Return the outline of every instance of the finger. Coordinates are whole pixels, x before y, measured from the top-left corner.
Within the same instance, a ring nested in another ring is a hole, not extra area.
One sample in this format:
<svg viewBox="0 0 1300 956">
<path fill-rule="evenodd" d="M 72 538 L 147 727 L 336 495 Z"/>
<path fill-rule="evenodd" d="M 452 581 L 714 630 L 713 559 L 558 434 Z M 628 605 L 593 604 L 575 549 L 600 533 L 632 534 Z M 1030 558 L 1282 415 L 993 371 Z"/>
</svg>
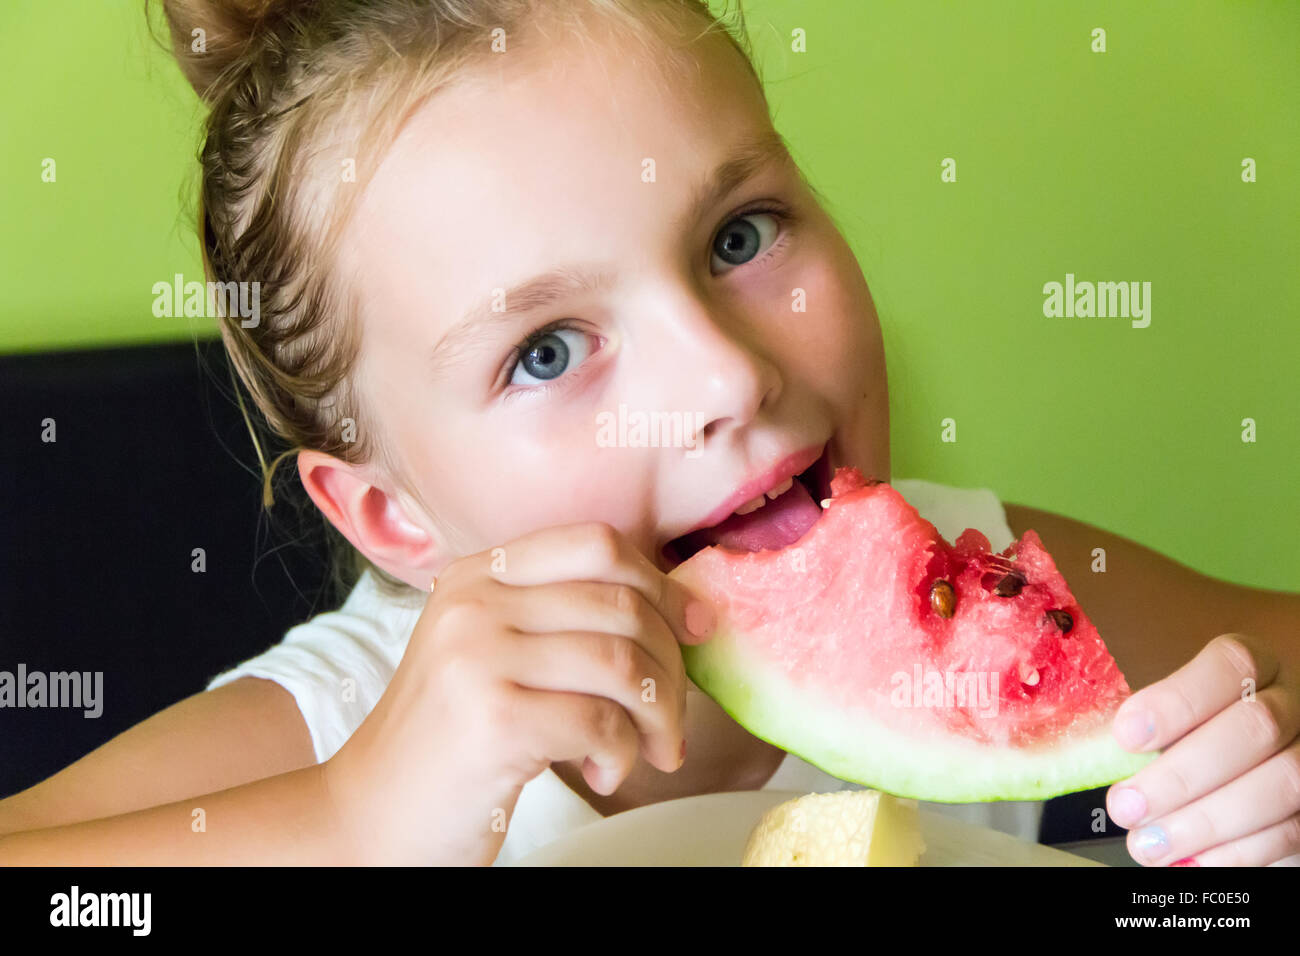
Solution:
<svg viewBox="0 0 1300 956">
<path fill-rule="evenodd" d="M 1269 651 L 1247 636 L 1236 633 L 1219 635 L 1211 641 L 1189 662 L 1169 676 L 1135 693 L 1120 708 L 1113 723 L 1113 733 L 1121 745 L 1133 752 L 1159 749 L 1177 740 L 1240 698 L 1245 687 L 1262 688 L 1272 684 L 1278 669 L 1277 660 Z"/>
<path fill-rule="evenodd" d="M 579 631 L 543 634 L 518 634 L 505 639 L 508 662 L 500 674 L 522 687 L 538 690 L 578 693 L 608 698 L 625 708 L 641 740 L 641 751 L 648 762 L 665 772 L 674 772 L 681 763 L 684 709 L 684 694 L 658 662 L 632 639 L 606 634 Z"/>
<path fill-rule="evenodd" d="M 511 713 L 503 716 L 503 731 L 525 734 L 526 743 L 554 763 L 584 759 L 583 776 L 594 791 L 606 795 L 615 791 L 636 765 L 639 753 L 639 736 L 627 711 L 611 699 L 577 693 L 559 693 L 516 687 L 507 696 Z"/>
<path fill-rule="evenodd" d="M 509 585 L 522 587 L 571 580 L 603 581 L 635 587 L 659 610 L 678 641 L 685 644 L 698 644 L 712 630 L 712 607 L 700 599 L 700 609 L 692 609 L 690 622 L 695 628 L 694 632 L 688 627 L 687 608 L 698 600 L 681 582 L 668 577 L 632 546 L 628 538 L 606 523 L 590 522 L 542 529 L 522 537 L 509 544 L 462 559 L 478 572 Z"/>
<path fill-rule="evenodd" d="M 1300 852 L 1300 814 L 1296 814 L 1283 821 L 1241 838 L 1177 861 L 1172 866 L 1266 866 L 1278 863 Z"/>
<path fill-rule="evenodd" d="M 1127 844 L 1132 858 L 1145 865 L 1167 864 L 1248 835 L 1264 826 L 1271 826 L 1300 811 L 1300 789 L 1295 785 L 1300 776 L 1300 742 L 1295 742 L 1263 763 L 1214 792 L 1128 833 Z"/>
<path fill-rule="evenodd" d="M 501 586 L 496 600 L 513 626 L 528 633 L 547 633 L 576 630 L 603 632 L 637 640 L 670 674 L 684 674 L 682 659 L 675 636 L 659 609 L 652 605 L 638 589 L 626 584 L 613 584 L 601 581 L 565 581 L 524 588 Z"/>
<path fill-rule="evenodd" d="M 1129 829 L 1179 808 L 1225 784 L 1253 768 L 1294 740 L 1300 731 L 1300 701 L 1293 692 L 1273 684 L 1248 700 L 1239 700 L 1185 736 L 1130 778 L 1111 787 L 1107 794 L 1108 813 L 1120 825 Z M 1206 761 L 1204 754 L 1216 754 L 1215 761 Z"/>
</svg>

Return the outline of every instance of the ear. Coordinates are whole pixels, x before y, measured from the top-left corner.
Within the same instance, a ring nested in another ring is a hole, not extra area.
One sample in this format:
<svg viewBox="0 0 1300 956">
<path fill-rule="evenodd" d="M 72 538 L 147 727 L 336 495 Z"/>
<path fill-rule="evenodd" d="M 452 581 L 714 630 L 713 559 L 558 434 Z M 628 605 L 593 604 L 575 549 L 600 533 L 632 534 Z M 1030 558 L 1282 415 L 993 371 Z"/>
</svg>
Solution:
<svg viewBox="0 0 1300 956">
<path fill-rule="evenodd" d="M 441 563 L 442 549 L 430 531 L 409 518 L 401 501 L 370 482 L 372 476 L 364 469 L 318 451 L 304 450 L 299 452 L 297 460 L 300 479 L 309 496 L 324 515 L 355 547 L 380 568 L 420 590 L 428 590 L 429 583 Z"/>
</svg>

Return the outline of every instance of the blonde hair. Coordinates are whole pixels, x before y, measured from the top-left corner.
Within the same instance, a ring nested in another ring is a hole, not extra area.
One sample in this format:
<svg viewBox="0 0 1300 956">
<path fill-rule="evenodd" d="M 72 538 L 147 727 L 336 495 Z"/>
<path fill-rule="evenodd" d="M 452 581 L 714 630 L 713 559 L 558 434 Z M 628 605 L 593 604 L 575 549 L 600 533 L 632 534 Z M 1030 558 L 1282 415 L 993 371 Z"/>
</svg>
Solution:
<svg viewBox="0 0 1300 956">
<path fill-rule="evenodd" d="M 218 320 L 231 365 L 274 434 L 291 446 L 269 463 L 236 383 L 232 383 L 259 458 L 265 509 L 274 505 L 272 482 L 279 461 L 308 448 L 354 464 L 373 462 L 396 482 L 403 478 L 357 392 L 353 374 L 362 339 L 356 290 L 336 266 L 339 240 L 355 201 L 407 119 L 425 100 L 489 55 L 500 30 L 515 50 L 528 26 L 544 37 L 551 23 L 588 42 L 587 12 L 629 29 L 667 82 L 694 64 L 688 46 L 707 34 L 721 33 L 740 54 L 761 91 L 739 2 L 731 24 L 711 12 L 702 0 L 162 0 L 173 53 L 188 80 L 209 107 L 200 154 L 198 229 L 208 281 L 260 283 L 260 321 L 246 329 L 237 316 Z M 376 567 L 325 521 L 333 553 L 332 584 L 345 592 L 368 567 L 390 596 L 410 596 L 410 586 Z M 683 27 L 693 19 L 702 24 L 700 32 L 686 39 Z M 345 182 L 342 170 L 350 159 L 355 178 Z"/>
</svg>

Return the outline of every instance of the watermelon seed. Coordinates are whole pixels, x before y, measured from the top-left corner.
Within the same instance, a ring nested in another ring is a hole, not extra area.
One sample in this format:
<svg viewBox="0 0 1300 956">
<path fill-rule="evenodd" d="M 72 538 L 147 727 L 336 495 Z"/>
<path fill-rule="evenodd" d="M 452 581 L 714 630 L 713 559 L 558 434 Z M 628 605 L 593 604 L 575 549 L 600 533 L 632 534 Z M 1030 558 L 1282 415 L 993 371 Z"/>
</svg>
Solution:
<svg viewBox="0 0 1300 956">
<path fill-rule="evenodd" d="M 1003 576 L 998 582 L 994 589 L 996 595 L 1002 597 L 1010 597 L 1018 595 L 1026 582 L 1024 576 L 1017 572 L 1012 572 Z"/>
<path fill-rule="evenodd" d="M 1047 615 L 1058 628 L 1064 633 L 1069 633 L 1073 626 L 1073 620 L 1071 615 L 1066 611 L 1057 609 L 1047 611 Z"/>
<path fill-rule="evenodd" d="M 951 618 L 955 611 L 956 596 L 953 587 L 947 580 L 937 579 L 932 584 L 930 594 L 931 608 L 941 617 L 947 619 Z"/>
<path fill-rule="evenodd" d="M 1022 672 L 1022 683 L 1028 686 L 1034 686 L 1038 684 L 1040 679 L 1038 669 L 1030 667 L 1027 672 Z"/>
</svg>

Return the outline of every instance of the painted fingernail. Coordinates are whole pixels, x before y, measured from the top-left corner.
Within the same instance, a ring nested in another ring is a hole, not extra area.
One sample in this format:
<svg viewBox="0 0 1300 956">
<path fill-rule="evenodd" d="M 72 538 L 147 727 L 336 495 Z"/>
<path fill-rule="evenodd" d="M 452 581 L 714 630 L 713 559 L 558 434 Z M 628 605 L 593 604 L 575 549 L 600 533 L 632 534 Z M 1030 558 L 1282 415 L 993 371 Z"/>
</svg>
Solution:
<svg viewBox="0 0 1300 956">
<path fill-rule="evenodd" d="M 1199 867 L 1200 865 L 1195 859 L 1194 857 L 1188 857 L 1174 862 L 1169 866 L 1195 867 Z"/>
<path fill-rule="evenodd" d="M 1119 718 L 1117 728 L 1122 739 L 1130 747 L 1139 747 L 1146 744 L 1154 737 L 1155 731 L 1154 723 L 1150 714 L 1144 711 L 1136 710 L 1125 714 Z"/>
<path fill-rule="evenodd" d="M 1134 844 L 1135 848 L 1143 859 L 1149 862 L 1157 861 L 1167 854 L 1169 847 L 1168 838 L 1163 828 L 1156 826 L 1150 826 L 1138 831 Z"/>
<path fill-rule="evenodd" d="M 1142 793 L 1135 788 L 1123 787 L 1113 791 L 1111 795 L 1112 812 L 1111 817 L 1118 824 L 1126 828 L 1130 828 L 1142 820 L 1147 811 L 1146 801 Z"/>
<path fill-rule="evenodd" d="M 691 600 L 685 608 L 685 619 L 688 630 L 697 636 L 702 637 L 707 635 L 716 623 L 713 609 L 707 603 L 697 600 Z"/>
</svg>

